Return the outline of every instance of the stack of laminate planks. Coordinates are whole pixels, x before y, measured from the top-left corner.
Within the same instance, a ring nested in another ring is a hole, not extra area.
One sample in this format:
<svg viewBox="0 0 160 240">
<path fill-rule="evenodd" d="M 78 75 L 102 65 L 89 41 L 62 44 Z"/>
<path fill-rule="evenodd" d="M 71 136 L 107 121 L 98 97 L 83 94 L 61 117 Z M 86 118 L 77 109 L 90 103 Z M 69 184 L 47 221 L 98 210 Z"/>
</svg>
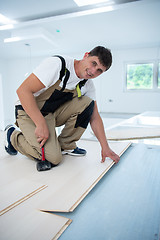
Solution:
<svg viewBox="0 0 160 240">
<path fill-rule="evenodd" d="M 71 222 L 71 220 L 58 215 L 46 213 L 38 210 L 60 212 L 72 212 L 90 191 L 114 164 L 114 162 L 110 159 L 106 159 L 106 162 L 102 164 L 101 161 L 100 147 L 97 141 L 82 140 L 78 142 L 78 147 L 85 147 L 87 151 L 87 155 L 83 157 L 64 156 L 62 162 L 57 167 L 45 172 L 37 172 L 36 167 L 36 162 L 30 160 L 20 154 L 16 156 L 8 156 L 1 146 L 1 163 L 0 174 L 1 178 L 0 185 L 0 235 L 3 240 L 8 239 L 36 239 L 57 239 L 68 226 Z M 113 142 L 109 145 L 117 154 L 122 155 L 125 150 L 130 146 L 129 142 Z M 4 137 L 4 133 L 1 133 L 1 142 Z"/>
</svg>

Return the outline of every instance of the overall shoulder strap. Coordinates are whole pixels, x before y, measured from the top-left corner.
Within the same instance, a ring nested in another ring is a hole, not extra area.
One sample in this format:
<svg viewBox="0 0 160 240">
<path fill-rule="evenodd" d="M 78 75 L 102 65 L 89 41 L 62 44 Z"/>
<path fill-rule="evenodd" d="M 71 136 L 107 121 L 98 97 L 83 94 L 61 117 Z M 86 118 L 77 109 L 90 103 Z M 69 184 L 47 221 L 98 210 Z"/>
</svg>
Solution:
<svg viewBox="0 0 160 240">
<path fill-rule="evenodd" d="M 63 83 L 63 85 L 61 90 L 62 92 L 65 88 L 70 75 L 70 73 L 68 69 L 67 70 L 65 60 L 62 56 L 56 55 L 52 57 L 59 57 L 60 58 L 62 63 L 62 67 L 60 73 L 59 79 L 62 81 L 62 78 L 65 76 Z"/>
<path fill-rule="evenodd" d="M 88 79 L 85 79 L 81 81 L 77 84 L 76 88 L 78 95 L 79 99 L 82 95 L 81 92 L 81 88 L 84 86 Z"/>
<path fill-rule="evenodd" d="M 81 89 L 85 84 L 88 80 L 89 79 L 85 79 L 79 82 L 79 88 Z"/>
<path fill-rule="evenodd" d="M 52 57 L 56 57 L 60 58 L 62 65 L 60 73 L 59 80 L 63 81 L 62 80 L 63 76 L 65 75 L 65 71 L 66 67 L 65 61 L 63 57 L 58 55 L 55 55 Z"/>
</svg>

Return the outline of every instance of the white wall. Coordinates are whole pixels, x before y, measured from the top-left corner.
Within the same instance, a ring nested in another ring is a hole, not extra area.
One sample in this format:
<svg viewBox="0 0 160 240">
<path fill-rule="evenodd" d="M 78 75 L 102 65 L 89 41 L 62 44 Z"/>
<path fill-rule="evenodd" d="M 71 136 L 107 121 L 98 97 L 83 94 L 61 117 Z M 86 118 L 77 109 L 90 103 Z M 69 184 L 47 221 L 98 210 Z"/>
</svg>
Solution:
<svg viewBox="0 0 160 240">
<path fill-rule="evenodd" d="M 16 91 L 18 87 L 26 78 L 26 74 L 28 71 L 28 75 L 32 72 L 35 67 L 48 56 L 42 56 L 40 57 L 32 58 L 31 63 L 30 65 L 30 60 L 26 58 L 16 59 L 0 59 L 0 74 L 2 74 L 3 94 L 3 95 L 4 116 L 0 118 L 4 118 L 3 123 L 4 121 L 4 126 L 15 122 L 15 112 L 14 107 L 15 103 L 17 100 L 17 96 Z M 75 55 L 73 56 L 72 54 L 72 57 L 76 57 Z M 55 53 L 55 55 L 57 54 L 59 53 Z"/>
<path fill-rule="evenodd" d="M 3 130 L 5 126 L 4 123 L 4 111 L 3 96 L 3 91 L 2 78 L 0 73 L 0 130 Z"/>
<path fill-rule="evenodd" d="M 97 99 L 99 104 L 99 108 L 101 112 L 110 112 L 131 113 L 140 113 L 146 111 L 160 111 L 160 91 L 134 92 L 135 91 L 129 92 L 124 91 L 125 77 L 125 63 L 134 61 L 141 62 L 149 60 L 155 60 L 160 59 L 159 50 L 158 48 L 143 48 L 139 49 L 117 50 L 112 51 L 113 55 L 113 64 L 110 70 L 102 75 L 98 78 L 94 80 L 97 90 Z M 110 102 L 109 100 L 113 100 Z"/>
<path fill-rule="evenodd" d="M 6 62 L 7 63 L 4 59 L 3 62 L 0 58 L 0 130 L 4 130 L 5 122 L 5 111 L 4 107 L 5 99 L 5 91 L 6 93 L 5 88 L 6 90 L 5 86 L 5 82 L 6 80 L 5 76 L 6 68 L 5 70 L 6 66 Z"/>
<path fill-rule="evenodd" d="M 24 81 L 26 77 L 25 75 L 28 71 L 28 73 L 32 72 L 33 68 L 39 64 L 43 58 L 44 57 L 40 58 L 33 58 L 32 61 L 32 65 L 30 70 L 28 67 L 28 60 L 24 58 L 25 59 L 11 59 L 6 60 L 0 61 L 1 65 L 0 66 L 0 72 L 2 76 L 3 90 L 3 95 L 4 115 L 4 123 L 5 125 L 10 124 L 15 122 L 15 116 L 14 105 L 17 100 L 17 97 L 16 90 L 20 84 Z"/>
<path fill-rule="evenodd" d="M 145 48 L 143 49 L 139 49 L 117 50 L 112 51 L 113 55 L 113 64 L 110 70 L 103 74 L 99 78 L 92 80 L 94 81 L 97 93 L 97 100 L 100 112 L 104 112 L 135 113 L 140 113 L 146 111 L 160 111 L 160 92 L 148 92 L 144 93 L 140 92 L 134 93 L 124 92 L 125 70 L 125 63 L 128 61 L 137 61 L 154 60 L 160 58 L 157 54 L 158 51 L 157 48 Z M 5 125 L 11 123 L 15 122 L 14 115 L 14 105 L 17 98 L 16 90 L 21 83 L 25 78 L 25 74 L 29 71 L 28 67 L 28 63 L 26 59 L 12 59 L 0 61 L 0 73 L 2 78 L 4 110 L 4 119 Z M 30 71 L 40 63 L 45 57 L 40 57 L 38 58 L 33 58 Z M 78 60 L 83 57 L 82 53 L 77 55 Z M 111 98 L 112 102 L 109 101 Z"/>
</svg>

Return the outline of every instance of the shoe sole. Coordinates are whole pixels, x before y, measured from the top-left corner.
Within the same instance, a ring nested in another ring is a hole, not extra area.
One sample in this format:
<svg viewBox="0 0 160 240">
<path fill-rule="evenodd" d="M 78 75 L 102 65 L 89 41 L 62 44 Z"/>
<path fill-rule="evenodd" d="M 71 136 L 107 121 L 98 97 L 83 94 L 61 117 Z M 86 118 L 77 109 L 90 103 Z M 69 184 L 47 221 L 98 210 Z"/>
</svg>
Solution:
<svg viewBox="0 0 160 240">
<path fill-rule="evenodd" d="M 17 155 L 18 151 L 14 150 L 17 152 L 14 152 L 10 151 L 8 145 L 9 145 L 7 139 L 7 132 L 11 127 L 15 127 L 14 126 L 10 124 L 11 125 L 8 125 L 6 126 L 4 132 L 5 130 L 6 135 L 5 133 L 5 138 L 4 145 L 6 152 L 10 155 Z"/>
<path fill-rule="evenodd" d="M 5 148 L 6 152 L 10 155 L 17 155 L 18 152 L 13 152 L 9 150 L 10 149 L 5 146 Z"/>
<path fill-rule="evenodd" d="M 83 154 L 77 154 L 69 152 L 64 151 L 63 150 L 62 155 L 66 155 L 77 156 L 85 156 L 86 154 L 87 153 Z"/>
</svg>

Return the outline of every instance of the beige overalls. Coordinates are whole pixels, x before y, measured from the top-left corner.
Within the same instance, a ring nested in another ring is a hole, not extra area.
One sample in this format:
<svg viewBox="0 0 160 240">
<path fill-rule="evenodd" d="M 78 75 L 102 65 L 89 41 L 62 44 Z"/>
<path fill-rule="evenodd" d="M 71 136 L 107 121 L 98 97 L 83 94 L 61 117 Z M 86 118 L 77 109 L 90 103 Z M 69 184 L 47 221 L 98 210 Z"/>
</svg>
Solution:
<svg viewBox="0 0 160 240">
<path fill-rule="evenodd" d="M 69 90 L 65 88 L 66 82 L 64 83 L 62 89 L 59 85 L 62 80 L 58 80 L 55 84 L 35 98 L 38 106 L 46 121 L 50 134 L 48 139 L 45 145 L 45 158 L 50 162 L 55 165 L 56 165 L 61 161 L 62 157 L 61 149 L 62 150 L 76 149 L 76 141 L 78 141 L 87 127 L 93 112 L 94 105 L 94 101 L 88 97 L 84 96 L 78 97 L 77 90 Z M 22 131 L 15 130 L 11 136 L 11 142 L 14 148 L 21 153 L 25 155 L 31 159 L 37 159 L 41 160 L 41 151 L 40 146 L 35 135 L 35 124 L 31 119 L 26 113 L 21 105 L 16 106 L 16 124 L 20 129 Z M 64 127 L 61 132 L 59 136 L 57 136 L 55 128 L 64 125 Z"/>
</svg>

